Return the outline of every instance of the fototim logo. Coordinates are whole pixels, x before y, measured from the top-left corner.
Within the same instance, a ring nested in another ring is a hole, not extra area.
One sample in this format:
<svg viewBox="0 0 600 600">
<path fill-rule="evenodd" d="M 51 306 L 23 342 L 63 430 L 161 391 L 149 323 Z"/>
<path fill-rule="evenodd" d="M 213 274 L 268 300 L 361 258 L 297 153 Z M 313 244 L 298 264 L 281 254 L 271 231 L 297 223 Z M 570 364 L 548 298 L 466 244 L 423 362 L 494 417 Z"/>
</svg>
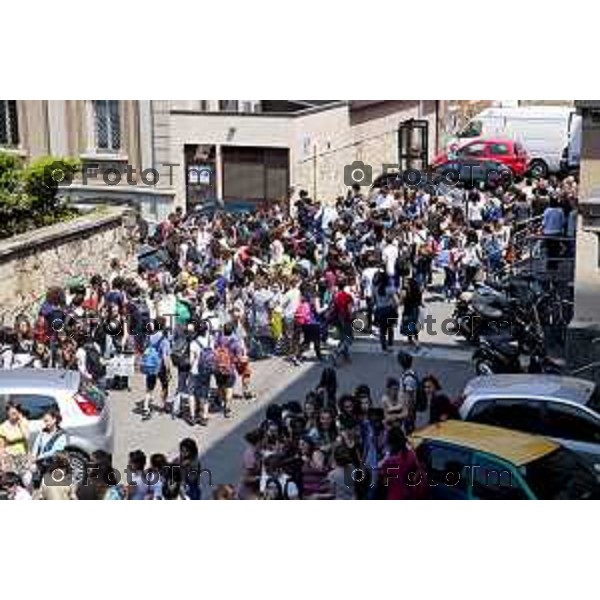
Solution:
<svg viewBox="0 0 600 600">
<path fill-rule="evenodd" d="M 372 181 L 372 167 L 360 161 L 354 161 L 353 163 L 344 167 L 344 185 L 348 186 L 359 185 L 371 185 Z"/>
<path fill-rule="evenodd" d="M 398 164 L 388 163 L 381 165 L 381 175 L 378 179 L 378 187 L 385 185 L 392 187 L 398 187 L 405 186 L 409 187 L 430 186 L 436 187 L 442 184 L 451 187 L 461 184 L 467 186 L 482 184 L 493 187 L 500 185 L 506 187 L 510 186 L 513 181 L 511 170 L 498 163 L 458 162 L 453 162 L 434 169 L 420 170 L 412 168 L 402 170 Z M 373 167 L 361 161 L 355 161 L 350 164 L 344 166 L 343 175 L 345 186 L 370 186 L 373 182 Z"/>
<path fill-rule="evenodd" d="M 88 185 L 90 181 L 97 182 L 101 180 L 108 186 L 115 186 L 125 182 L 128 186 L 140 185 L 155 186 L 161 177 L 158 169 L 148 168 L 140 171 L 129 164 L 110 162 L 105 164 L 86 162 L 77 168 L 63 161 L 56 161 L 44 168 L 44 178 L 48 185 L 56 185 L 60 187 L 68 187 L 72 185 L 77 175 L 77 184 Z M 201 183 L 206 185 L 210 183 L 212 176 L 211 168 L 205 167 L 188 167 L 188 174 L 189 182 Z M 158 165 L 161 170 L 166 169 L 166 174 L 168 181 L 168 185 L 173 185 L 173 168 L 181 166 L 177 163 L 162 163 Z"/>
<path fill-rule="evenodd" d="M 46 181 L 52 181 L 62 187 L 68 186 L 72 184 L 75 172 L 74 168 L 61 161 L 56 161 L 44 168 L 44 177 Z"/>
</svg>

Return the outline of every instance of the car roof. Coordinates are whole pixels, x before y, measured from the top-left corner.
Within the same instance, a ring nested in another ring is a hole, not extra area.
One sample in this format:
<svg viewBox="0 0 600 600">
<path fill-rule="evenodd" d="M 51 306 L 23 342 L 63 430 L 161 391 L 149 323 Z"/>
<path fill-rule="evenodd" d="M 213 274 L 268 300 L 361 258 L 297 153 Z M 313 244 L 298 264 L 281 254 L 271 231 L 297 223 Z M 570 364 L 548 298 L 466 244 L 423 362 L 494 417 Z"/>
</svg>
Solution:
<svg viewBox="0 0 600 600">
<path fill-rule="evenodd" d="M 473 143 L 481 143 L 492 144 L 490 143 L 499 144 L 506 144 L 511 145 L 515 143 L 515 141 L 508 138 L 500 138 L 491 137 L 487 138 L 477 138 L 465 143 L 460 146 L 461 148 L 465 146 L 469 145 Z"/>
<path fill-rule="evenodd" d="M 554 397 L 579 404 L 586 404 L 595 389 L 595 382 L 585 379 L 565 376 L 544 374 L 502 374 L 478 377 L 471 379 L 467 384 L 464 392 L 466 399 L 472 396 L 483 397 L 499 397 L 513 398 L 517 397 L 534 398 Z"/>
<path fill-rule="evenodd" d="M 22 368 L 18 369 L 0 370 L 0 393 L 17 392 L 20 390 L 26 391 L 34 389 L 57 391 L 69 390 L 76 391 L 79 385 L 80 375 L 78 371 L 71 371 L 59 369 L 43 369 Z"/>
<path fill-rule="evenodd" d="M 517 466 L 527 464 L 552 452 L 560 447 L 557 443 L 546 438 L 497 427 L 452 419 L 426 427 L 413 433 L 412 438 L 417 444 L 425 440 L 429 440 L 445 442 L 494 455 Z"/>
<path fill-rule="evenodd" d="M 492 165 L 499 170 L 508 169 L 508 167 L 498 160 L 493 158 L 485 157 L 472 157 L 459 157 L 451 159 L 449 158 L 438 164 L 437 169 L 453 163 L 464 166 L 479 166 L 488 164 Z"/>
</svg>

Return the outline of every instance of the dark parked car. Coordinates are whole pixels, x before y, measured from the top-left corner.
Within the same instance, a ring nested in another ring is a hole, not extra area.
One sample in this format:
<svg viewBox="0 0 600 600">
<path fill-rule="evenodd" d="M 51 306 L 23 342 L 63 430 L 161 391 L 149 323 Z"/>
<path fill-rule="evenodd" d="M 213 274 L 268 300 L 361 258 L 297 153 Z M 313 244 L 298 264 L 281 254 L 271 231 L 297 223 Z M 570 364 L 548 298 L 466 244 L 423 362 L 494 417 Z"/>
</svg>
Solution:
<svg viewBox="0 0 600 600">
<path fill-rule="evenodd" d="M 159 270 L 169 264 L 170 261 L 168 253 L 164 248 L 150 246 L 148 245 L 144 245 L 139 248 L 137 253 L 138 265 L 146 271 L 150 271 L 153 272 Z"/>
<path fill-rule="evenodd" d="M 477 186 L 482 184 L 490 188 L 496 187 L 500 185 L 506 187 L 513 182 L 513 175 L 511 169 L 505 165 L 496 161 L 481 159 L 455 159 L 440 164 L 433 169 L 434 176 L 440 176 L 445 183 L 452 184 L 457 184 L 460 180 L 466 188 Z"/>
</svg>

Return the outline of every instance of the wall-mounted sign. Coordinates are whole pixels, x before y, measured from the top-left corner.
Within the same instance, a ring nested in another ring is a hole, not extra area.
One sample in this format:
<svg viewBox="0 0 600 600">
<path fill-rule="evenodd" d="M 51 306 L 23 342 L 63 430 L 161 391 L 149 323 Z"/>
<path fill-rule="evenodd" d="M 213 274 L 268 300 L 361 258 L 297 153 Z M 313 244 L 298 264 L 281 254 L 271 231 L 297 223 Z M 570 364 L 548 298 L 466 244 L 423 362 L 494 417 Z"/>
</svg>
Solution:
<svg viewBox="0 0 600 600">
<path fill-rule="evenodd" d="M 212 172 L 212 168 L 210 165 L 202 164 L 189 164 L 188 167 L 188 184 L 210 185 L 211 181 Z"/>
</svg>

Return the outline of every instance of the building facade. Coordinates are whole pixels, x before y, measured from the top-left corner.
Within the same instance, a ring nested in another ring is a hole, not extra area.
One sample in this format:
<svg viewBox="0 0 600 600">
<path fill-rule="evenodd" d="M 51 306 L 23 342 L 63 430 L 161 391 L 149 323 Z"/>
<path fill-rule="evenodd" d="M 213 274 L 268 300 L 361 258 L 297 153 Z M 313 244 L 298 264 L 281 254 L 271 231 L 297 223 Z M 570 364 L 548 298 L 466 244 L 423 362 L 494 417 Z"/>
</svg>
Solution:
<svg viewBox="0 0 600 600">
<path fill-rule="evenodd" d="M 430 158 L 439 146 L 438 101 L 266 101 L 229 101 L 231 105 L 211 105 L 206 101 L 153 101 L 155 154 L 163 169 L 161 180 L 172 185 L 177 203 L 190 207 L 210 197 L 229 202 L 239 199 L 261 201 L 287 200 L 291 187 L 296 191 L 304 188 L 312 196 L 328 202 L 345 193 L 344 167 L 358 160 L 370 166 L 373 178 L 382 172 L 383 164 L 398 163 L 398 127 L 409 119 L 424 121 L 427 127 L 426 150 Z"/>
<path fill-rule="evenodd" d="M 384 165 L 399 162 L 399 126 L 413 119 L 421 124 L 421 137 L 409 140 L 409 151 L 431 158 L 440 146 L 440 101 L 384 101 L 288 100 L 53 100 L 49 101 L 0 101 L 0 148 L 30 159 L 41 156 L 74 157 L 82 161 L 82 170 L 64 193 L 77 202 L 135 203 L 150 220 L 162 219 L 176 206 L 191 207 L 208 199 L 218 199 L 229 203 L 238 200 L 262 202 L 288 200 L 292 190 L 306 189 L 311 196 L 328 202 L 345 193 L 344 167 L 360 160 L 367 166 L 365 185 L 369 185 L 368 168 L 373 178 L 381 173 Z"/>
<path fill-rule="evenodd" d="M 0 105 L 0 150 L 17 154 L 27 160 L 43 156 L 70 157 L 80 159 L 82 170 L 75 174 L 72 184 L 64 188 L 64 193 L 74 200 L 83 202 L 140 203 L 150 206 L 158 204 L 168 207 L 173 204 L 173 192 L 167 189 L 157 190 L 156 186 L 143 183 L 142 172 L 154 165 L 152 135 L 153 125 L 151 101 L 123 100 L 1 100 Z"/>
</svg>

